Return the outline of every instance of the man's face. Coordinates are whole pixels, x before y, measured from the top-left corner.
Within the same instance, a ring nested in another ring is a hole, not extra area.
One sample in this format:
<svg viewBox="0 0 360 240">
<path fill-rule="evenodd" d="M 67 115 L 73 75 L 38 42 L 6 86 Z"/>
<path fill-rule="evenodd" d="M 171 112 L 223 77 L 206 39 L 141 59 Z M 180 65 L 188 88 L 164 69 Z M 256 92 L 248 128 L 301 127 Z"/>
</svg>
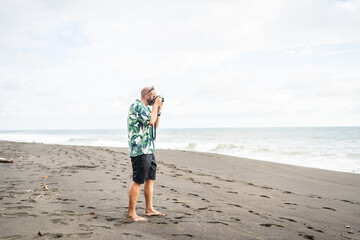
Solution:
<svg viewBox="0 0 360 240">
<path fill-rule="evenodd" d="M 147 101 L 148 105 L 152 106 L 154 103 L 154 101 L 153 101 L 156 95 L 156 91 L 154 90 L 153 90 L 147 94 Z"/>
</svg>

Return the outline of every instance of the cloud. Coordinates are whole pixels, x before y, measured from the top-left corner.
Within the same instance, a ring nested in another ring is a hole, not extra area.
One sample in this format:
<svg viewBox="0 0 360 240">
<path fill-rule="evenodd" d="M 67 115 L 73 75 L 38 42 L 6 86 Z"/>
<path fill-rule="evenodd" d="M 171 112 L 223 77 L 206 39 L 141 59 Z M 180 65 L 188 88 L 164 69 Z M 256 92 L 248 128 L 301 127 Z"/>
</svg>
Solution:
<svg viewBox="0 0 360 240">
<path fill-rule="evenodd" d="M 242 126 L 283 124 L 283 118 L 290 118 L 294 124 L 301 125 L 301 121 L 293 117 L 316 112 L 315 124 L 330 124 L 328 113 L 332 107 L 340 113 L 333 123 L 349 122 L 350 110 L 354 123 L 359 113 L 357 92 L 360 73 L 356 66 L 360 39 L 360 1 L 284 1 L 191 1 L 84 1 L 1 1 L 0 6 L 0 17 L 6 21 L 0 21 L 0 100 L 5 114 L 15 119 L 19 116 L 24 118 L 23 123 L 7 121 L 5 127 L 18 128 L 71 128 L 75 127 L 96 128 L 124 126 L 128 107 L 132 100 L 139 96 L 139 90 L 146 85 L 155 85 L 160 93 L 165 96 L 166 119 L 162 120 L 165 126 L 202 126 L 205 118 L 209 126 L 218 126 L 232 119 L 233 125 Z M 303 123 L 311 124 L 310 117 Z M 81 119 L 88 119 L 82 126 Z M 183 121 L 191 117 L 193 121 Z"/>
<path fill-rule="evenodd" d="M 10 79 L 12 80 L 1 81 L 0 84 L 0 88 L 3 90 L 18 90 L 22 88 L 20 83 L 19 80 L 15 79 Z"/>
</svg>

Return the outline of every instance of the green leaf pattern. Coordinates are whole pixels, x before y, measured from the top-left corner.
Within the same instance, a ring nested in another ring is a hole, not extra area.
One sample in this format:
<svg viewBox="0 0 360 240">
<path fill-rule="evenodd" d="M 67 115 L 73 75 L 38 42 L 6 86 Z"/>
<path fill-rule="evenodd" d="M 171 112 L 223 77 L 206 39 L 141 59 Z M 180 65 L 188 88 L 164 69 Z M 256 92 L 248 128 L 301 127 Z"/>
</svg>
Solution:
<svg viewBox="0 0 360 240">
<path fill-rule="evenodd" d="M 141 101 L 137 99 L 130 107 L 127 121 L 128 133 L 129 153 L 130 157 L 132 157 L 144 154 L 149 154 L 154 153 L 155 147 L 151 132 L 152 132 L 152 126 L 148 125 L 151 118 L 150 112 L 150 108 L 145 106 Z"/>
</svg>

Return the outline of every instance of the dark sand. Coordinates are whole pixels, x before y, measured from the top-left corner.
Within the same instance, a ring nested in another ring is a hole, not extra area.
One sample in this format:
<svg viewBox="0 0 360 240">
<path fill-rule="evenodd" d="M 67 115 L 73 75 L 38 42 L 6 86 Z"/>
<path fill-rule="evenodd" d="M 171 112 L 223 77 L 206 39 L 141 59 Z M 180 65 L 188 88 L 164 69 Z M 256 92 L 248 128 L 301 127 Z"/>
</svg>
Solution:
<svg viewBox="0 0 360 240">
<path fill-rule="evenodd" d="M 360 239 L 360 174 L 344 173 L 300 167 L 205 153 L 163 150 L 157 150 L 158 171 L 154 194 L 154 205 L 157 210 L 167 213 L 167 217 L 151 217 L 147 223 L 128 223 L 126 219 L 128 200 L 128 190 L 131 183 L 131 165 L 126 149 L 118 148 L 51 145 L 28 143 L 0 142 L 0 157 L 14 160 L 14 163 L 0 163 L 0 239 L 51 239 L 55 238 L 70 239 L 260 239 Z M 144 198 L 142 192 L 138 198 L 137 213 L 144 217 Z"/>
</svg>

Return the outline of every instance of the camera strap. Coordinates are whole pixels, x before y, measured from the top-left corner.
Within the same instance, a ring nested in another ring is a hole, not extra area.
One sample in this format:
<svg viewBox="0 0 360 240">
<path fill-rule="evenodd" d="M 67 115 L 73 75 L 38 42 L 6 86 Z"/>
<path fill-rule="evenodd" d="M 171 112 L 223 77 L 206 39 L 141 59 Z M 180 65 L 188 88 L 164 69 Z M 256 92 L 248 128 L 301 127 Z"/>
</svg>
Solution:
<svg viewBox="0 0 360 240">
<path fill-rule="evenodd" d="M 156 122 L 155 120 L 153 132 L 155 133 L 153 133 L 154 137 L 153 135 L 155 141 L 156 137 Z"/>
<path fill-rule="evenodd" d="M 155 140 L 156 138 L 156 122 L 155 120 L 154 126 L 152 128 L 152 139 Z"/>
</svg>

